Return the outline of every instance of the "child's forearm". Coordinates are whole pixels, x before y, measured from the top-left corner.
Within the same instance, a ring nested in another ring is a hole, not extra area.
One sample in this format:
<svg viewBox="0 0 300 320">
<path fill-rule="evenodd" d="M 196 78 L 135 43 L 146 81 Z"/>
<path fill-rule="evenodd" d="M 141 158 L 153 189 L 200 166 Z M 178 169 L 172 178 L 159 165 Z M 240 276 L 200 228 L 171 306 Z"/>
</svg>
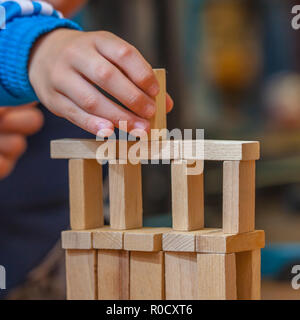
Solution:
<svg viewBox="0 0 300 320">
<path fill-rule="evenodd" d="M 0 4 L 5 10 L 6 27 L 0 31 L 0 105 L 18 105 L 37 100 L 36 96 L 28 78 L 28 61 L 31 49 L 37 38 L 43 34 L 61 27 L 75 29 L 80 29 L 77 25 L 69 20 L 61 19 L 59 14 L 49 4 L 33 2 L 22 0 L 17 2 L 11 1 L 0 1 Z"/>
</svg>

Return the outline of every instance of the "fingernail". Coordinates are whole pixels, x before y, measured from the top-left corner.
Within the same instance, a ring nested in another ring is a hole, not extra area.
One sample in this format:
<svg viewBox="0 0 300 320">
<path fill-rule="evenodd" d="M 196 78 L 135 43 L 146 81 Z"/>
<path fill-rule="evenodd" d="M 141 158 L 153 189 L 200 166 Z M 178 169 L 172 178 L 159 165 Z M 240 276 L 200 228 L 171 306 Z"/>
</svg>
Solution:
<svg viewBox="0 0 300 320">
<path fill-rule="evenodd" d="M 137 129 L 146 131 L 147 126 L 146 125 L 145 123 L 141 122 L 135 122 L 134 127 L 134 129 Z"/>
<path fill-rule="evenodd" d="M 102 138 L 107 137 L 108 137 L 112 135 L 113 131 L 113 129 L 109 128 L 106 124 L 100 123 L 98 126 L 99 129 L 97 133 L 97 136 L 104 137 Z"/>
<path fill-rule="evenodd" d="M 156 84 L 151 85 L 148 89 L 148 93 L 152 96 L 155 96 L 159 93 L 160 89 L 158 85 Z"/>
<path fill-rule="evenodd" d="M 147 105 L 145 109 L 146 109 L 145 116 L 148 118 L 152 118 L 154 115 L 156 111 L 156 107 L 152 105 L 148 104 L 150 105 Z"/>
</svg>

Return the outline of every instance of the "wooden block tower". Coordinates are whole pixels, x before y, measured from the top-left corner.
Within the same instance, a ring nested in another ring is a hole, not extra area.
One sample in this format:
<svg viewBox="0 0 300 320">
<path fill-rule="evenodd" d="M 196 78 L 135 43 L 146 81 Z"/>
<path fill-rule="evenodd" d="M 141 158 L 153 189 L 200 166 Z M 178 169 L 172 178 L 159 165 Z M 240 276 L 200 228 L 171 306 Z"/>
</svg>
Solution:
<svg viewBox="0 0 300 320">
<path fill-rule="evenodd" d="M 102 169 L 96 158 L 97 148 L 104 142 L 84 139 L 64 139 L 51 142 L 51 158 L 69 159 L 70 203 L 71 230 L 62 232 L 62 245 L 66 252 L 67 298 L 71 300 L 76 299 L 134 299 L 260 299 L 260 249 L 264 247 L 265 240 L 263 231 L 255 229 L 255 162 L 259 157 L 259 143 L 252 141 L 240 141 L 204 140 L 204 155 L 196 161 L 201 163 L 205 160 L 223 162 L 223 229 L 204 228 L 204 204 L 203 171 L 197 175 L 186 175 L 190 159 L 186 159 L 182 150 L 191 147 L 195 141 L 154 141 L 158 146 L 157 159 L 166 159 L 166 150 L 173 150 L 169 155 L 171 162 L 172 184 L 172 228 L 143 228 L 142 203 L 141 163 L 133 165 L 116 161 L 109 164 L 110 226 L 104 226 L 102 208 Z M 164 70 L 155 70 L 161 89 L 157 100 L 158 110 L 151 124 L 152 128 L 166 128 L 165 101 L 166 87 Z"/>
</svg>

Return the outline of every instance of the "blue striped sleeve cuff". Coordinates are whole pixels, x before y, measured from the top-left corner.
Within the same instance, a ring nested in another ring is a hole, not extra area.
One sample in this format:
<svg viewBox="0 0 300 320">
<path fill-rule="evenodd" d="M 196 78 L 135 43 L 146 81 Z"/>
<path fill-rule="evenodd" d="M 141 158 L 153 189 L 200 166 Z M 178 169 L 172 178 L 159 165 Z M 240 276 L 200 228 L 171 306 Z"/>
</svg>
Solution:
<svg viewBox="0 0 300 320">
<path fill-rule="evenodd" d="M 80 27 L 75 23 L 66 19 L 59 19 L 55 16 L 43 16 L 45 15 L 28 16 L 24 16 L 15 18 L 6 24 L 6 29 L 0 31 L 0 83 L 9 94 L 18 99 L 23 99 L 22 103 L 38 100 L 29 81 L 28 74 L 28 62 L 31 48 L 38 37 L 55 29 L 60 28 L 67 28 L 80 30 Z"/>
</svg>

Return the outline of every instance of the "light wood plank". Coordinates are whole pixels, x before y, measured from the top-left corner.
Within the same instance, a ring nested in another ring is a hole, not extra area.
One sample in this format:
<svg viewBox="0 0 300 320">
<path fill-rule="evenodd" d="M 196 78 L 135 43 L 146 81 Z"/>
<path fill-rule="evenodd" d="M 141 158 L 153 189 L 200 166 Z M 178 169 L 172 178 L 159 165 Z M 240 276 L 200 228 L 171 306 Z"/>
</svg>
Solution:
<svg viewBox="0 0 300 320">
<path fill-rule="evenodd" d="M 89 230 L 85 231 L 77 231 L 70 230 L 66 231 L 63 231 L 61 235 L 62 247 L 64 249 L 92 249 L 92 231 Z"/>
<path fill-rule="evenodd" d="M 97 281 L 96 268 L 97 258 L 95 250 L 75 250 L 68 249 L 66 252 L 66 271 L 67 293 L 67 300 L 97 300 Z"/>
<path fill-rule="evenodd" d="M 203 177 L 203 172 L 198 175 L 187 175 L 188 161 L 186 160 L 182 160 L 178 161 L 172 161 L 172 202 L 172 219 L 173 229 L 179 231 L 188 231 L 200 229 L 204 227 L 204 200 Z"/>
<path fill-rule="evenodd" d="M 130 254 L 130 300 L 162 300 L 165 298 L 164 281 L 164 257 L 163 252 L 139 252 L 132 251 Z"/>
<path fill-rule="evenodd" d="M 118 250 L 98 250 L 98 300 L 129 300 L 129 252 Z"/>
<path fill-rule="evenodd" d="M 124 231 L 124 249 L 132 251 L 145 251 L 143 252 L 152 251 L 162 251 L 162 235 L 164 232 L 171 231 L 171 228 L 142 228 L 134 230 Z"/>
<path fill-rule="evenodd" d="M 232 253 L 245 251 L 263 248 L 265 245 L 265 234 L 263 230 L 258 230 L 251 232 L 239 234 L 226 234 L 221 230 L 217 230 L 213 232 L 203 233 L 198 233 L 195 235 L 196 239 L 196 251 L 204 253 Z"/>
<path fill-rule="evenodd" d="M 255 161 L 224 161 L 223 168 L 223 229 L 225 233 L 240 233 L 253 231 L 255 227 Z"/>
<path fill-rule="evenodd" d="M 94 160 L 73 159 L 69 161 L 69 168 L 70 214 L 70 219 L 71 229 L 76 230 L 85 230 L 100 227 L 104 225 L 102 202 L 102 167 Z"/>
<path fill-rule="evenodd" d="M 197 279 L 198 275 L 197 266 L 197 253 L 189 253 L 179 252 L 181 253 L 165 252 L 165 280 L 166 300 L 198 300 L 198 289 L 197 287 L 198 283 Z"/>
<path fill-rule="evenodd" d="M 170 141 L 154 141 L 144 142 L 149 149 L 148 156 L 144 158 L 150 159 L 151 152 L 151 148 L 155 148 L 154 154 L 156 159 L 180 159 L 184 160 L 195 159 L 192 151 L 197 149 L 196 147 L 202 150 L 204 142 L 204 159 L 201 151 L 196 159 L 200 160 L 205 160 L 222 161 L 226 160 L 230 161 L 247 160 L 256 160 L 260 158 L 259 142 L 255 141 L 240 141 L 218 140 L 172 140 Z M 112 157 L 106 159 L 128 159 L 128 155 L 121 154 L 119 158 L 118 147 L 118 141 L 97 141 L 93 139 L 61 139 L 51 141 L 51 157 L 55 159 L 97 159 L 97 150 L 103 143 L 107 144 L 111 143 L 115 144 L 116 150 Z M 132 142 L 128 141 L 128 148 L 140 142 Z M 184 150 L 191 150 L 188 153 L 182 151 Z"/>
<path fill-rule="evenodd" d="M 237 298 L 236 277 L 236 267 L 235 254 L 197 254 L 198 279 L 198 298 L 201 300 L 234 300 Z"/>
<path fill-rule="evenodd" d="M 257 250 L 242 252 L 236 254 L 237 276 L 237 296 L 239 300 L 260 300 L 261 296 L 261 253 L 259 248 Z"/>
<path fill-rule="evenodd" d="M 167 125 L 166 116 L 166 73 L 165 69 L 153 69 L 154 73 L 158 81 L 160 88 L 159 94 L 155 97 L 156 107 L 157 107 L 155 115 L 150 119 L 150 126 L 151 132 L 150 130 L 151 135 L 149 138 L 152 140 L 166 140 L 167 135 L 166 134 L 166 130 L 163 131 L 161 136 L 159 136 L 151 129 L 166 129 Z"/>
<path fill-rule="evenodd" d="M 141 172 L 141 164 L 133 165 L 129 163 L 127 164 L 109 164 L 109 182 L 110 204 L 110 222 L 111 228 L 120 230 L 131 229 L 142 227 L 142 195 Z"/>
<path fill-rule="evenodd" d="M 111 229 L 110 227 L 106 226 L 103 228 L 94 230 L 93 233 L 93 248 L 98 249 L 110 249 L 119 250 L 123 249 L 123 231 Z"/>
</svg>

